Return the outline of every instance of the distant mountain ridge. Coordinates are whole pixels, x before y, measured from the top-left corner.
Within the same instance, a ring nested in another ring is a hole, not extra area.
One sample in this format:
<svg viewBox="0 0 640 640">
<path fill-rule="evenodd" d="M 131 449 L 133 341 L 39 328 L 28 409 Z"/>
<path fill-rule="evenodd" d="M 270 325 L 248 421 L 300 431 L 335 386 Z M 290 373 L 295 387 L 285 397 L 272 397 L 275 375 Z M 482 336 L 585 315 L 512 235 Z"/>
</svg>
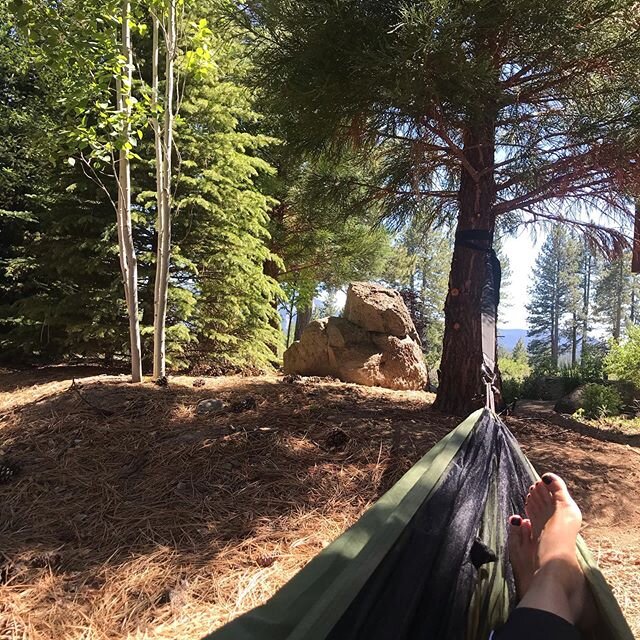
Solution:
<svg viewBox="0 0 640 640">
<path fill-rule="evenodd" d="M 527 336 L 527 329 L 517 329 L 498 328 L 498 341 L 499 345 L 508 350 L 512 350 L 515 346 L 518 340 L 522 339 L 526 347 L 530 340 Z"/>
</svg>

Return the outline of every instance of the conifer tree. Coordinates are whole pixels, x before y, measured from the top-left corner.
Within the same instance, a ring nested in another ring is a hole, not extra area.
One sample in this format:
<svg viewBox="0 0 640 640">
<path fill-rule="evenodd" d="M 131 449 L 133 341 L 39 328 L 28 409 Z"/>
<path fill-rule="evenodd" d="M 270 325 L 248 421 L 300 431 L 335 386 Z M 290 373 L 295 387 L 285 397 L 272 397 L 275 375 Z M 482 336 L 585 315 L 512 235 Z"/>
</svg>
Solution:
<svg viewBox="0 0 640 640">
<path fill-rule="evenodd" d="M 282 341 L 274 300 L 284 295 L 277 282 L 265 273 L 264 266 L 269 260 L 281 268 L 281 260 L 269 248 L 268 212 L 275 202 L 257 187 L 260 177 L 271 174 L 273 169 L 259 154 L 274 140 L 253 130 L 259 117 L 253 108 L 254 94 L 244 82 L 251 68 L 243 43 L 232 31 L 220 32 L 210 29 L 205 46 L 212 52 L 211 60 L 194 81 L 188 83 L 176 129 L 176 139 L 182 160 L 175 198 L 173 263 L 172 272 L 173 286 L 169 293 L 168 338 L 173 341 L 173 359 L 178 358 L 182 349 L 193 362 L 235 366 L 247 365 L 262 366 L 273 361 Z M 215 17 L 216 4 L 197 5 L 201 15 Z M 189 308 L 178 311 L 176 304 L 186 303 Z"/>
<path fill-rule="evenodd" d="M 533 281 L 529 289 L 530 302 L 527 306 L 529 327 L 528 336 L 532 338 L 528 346 L 532 366 L 539 372 L 555 372 L 558 368 L 559 358 L 563 345 L 561 340 L 563 325 L 568 316 L 571 329 L 574 328 L 573 315 L 577 286 L 578 257 L 568 232 L 562 226 L 556 226 L 551 230 L 542 246 L 533 271 Z"/>
<path fill-rule="evenodd" d="M 366 158 L 379 157 L 380 173 L 368 175 L 372 201 L 385 204 L 390 216 L 408 217 L 428 203 L 441 219 L 456 220 L 457 233 L 472 231 L 489 245 L 499 216 L 540 220 L 572 220 L 601 244 L 612 240 L 618 249 L 624 241 L 620 230 L 577 221 L 571 208 L 560 208 L 559 203 L 587 201 L 623 215 L 629 215 L 615 188 L 605 159 L 615 151 L 618 132 L 628 125 L 628 111 L 621 104 L 637 81 L 635 61 L 640 51 L 635 3 L 631 0 L 607 2 L 553 3 L 538 1 L 464 3 L 454 2 L 349 1 L 310 3 L 300 0 L 250 0 L 243 4 L 246 28 L 264 37 L 259 51 L 265 89 L 289 122 L 286 139 L 303 150 L 361 148 Z M 435 407 L 450 413 L 466 413 L 483 402 L 480 299 L 484 279 L 483 252 L 459 242 L 455 247 L 445 308 L 442 376 Z M 592 100 L 595 86 L 600 100 Z"/>
<path fill-rule="evenodd" d="M 638 276 L 631 273 L 630 268 L 630 255 L 626 253 L 616 259 L 605 263 L 602 267 L 595 284 L 594 299 L 595 312 L 599 321 L 606 326 L 614 340 L 618 341 L 623 336 L 627 322 L 636 322 L 637 304 Z"/>
</svg>

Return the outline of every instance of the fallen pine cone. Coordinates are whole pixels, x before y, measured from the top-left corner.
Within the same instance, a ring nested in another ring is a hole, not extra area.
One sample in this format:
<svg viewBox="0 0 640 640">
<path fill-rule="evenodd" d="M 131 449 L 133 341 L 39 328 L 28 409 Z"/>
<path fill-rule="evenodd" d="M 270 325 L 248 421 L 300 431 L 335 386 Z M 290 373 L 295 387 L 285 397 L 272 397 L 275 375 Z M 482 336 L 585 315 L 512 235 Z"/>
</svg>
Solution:
<svg viewBox="0 0 640 640">
<path fill-rule="evenodd" d="M 344 447 L 349 440 L 349 436 L 345 431 L 340 428 L 335 428 L 330 432 L 326 438 L 325 445 L 328 450 L 336 450 Z"/>
</svg>

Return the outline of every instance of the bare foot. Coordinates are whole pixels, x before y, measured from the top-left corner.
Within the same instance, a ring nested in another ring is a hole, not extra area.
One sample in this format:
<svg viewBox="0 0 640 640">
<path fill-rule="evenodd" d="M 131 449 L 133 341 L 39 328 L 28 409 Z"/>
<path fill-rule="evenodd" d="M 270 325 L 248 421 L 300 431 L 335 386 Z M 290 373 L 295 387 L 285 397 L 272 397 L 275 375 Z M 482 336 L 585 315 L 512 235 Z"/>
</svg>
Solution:
<svg viewBox="0 0 640 640">
<path fill-rule="evenodd" d="M 531 493 L 527 512 L 531 519 L 533 532 L 539 530 L 538 561 L 538 567 L 558 558 L 569 560 L 577 565 L 576 548 L 576 541 L 582 522 L 582 516 L 580 510 L 570 494 L 564 481 L 558 475 L 548 473 L 543 476 L 543 480 L 537 483 Z"/>
<path fill-rule="evenodd" d="M 536 547 L 534 564 L 535 572 L 519 605 L 550 611 L 559 615 L 572 623 L 587 626 L 592 625 L 595 607 L 576 555 L 576 543 L 582 520 L 580 509 L 572 498 L 564 481 L 556 474 L 548 473 L 530 489 L 527 499 L 526 511 L 531 521 L 533 543 Z"/>
<path fill-rule="evenodd" d="M 509 518 L 508 539 L 509 560 L 512 566 L 516 587 L 517 598 L 521 599 L 530 587 L 536 568 L 536 558 L 537 544 L 532 538 L 531 521 L 518 515 L 513 515 Z"/>
<path fill-rule="evenodd" d="M 534 540 L 537 541 L 546 523 L 553 514 L 555 508 L 551 493 L 544 482 L 539 479 L 535 484 L 530 487 L 525 504 L 525 511 L 532 523 L 532 535 Z M 550 477 L 550 474 L 544 477 Z"/>
</svg>

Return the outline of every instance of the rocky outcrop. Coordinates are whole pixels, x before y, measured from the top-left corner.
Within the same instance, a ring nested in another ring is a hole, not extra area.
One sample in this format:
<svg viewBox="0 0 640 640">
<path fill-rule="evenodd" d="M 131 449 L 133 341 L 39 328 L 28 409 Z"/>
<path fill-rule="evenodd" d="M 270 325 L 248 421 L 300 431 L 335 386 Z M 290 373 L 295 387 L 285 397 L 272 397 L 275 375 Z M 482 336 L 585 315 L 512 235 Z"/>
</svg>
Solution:
<svg viewBox="0 0 640 640">
<path fill-rule="evenodd" d="M 419 344 L 420 341 L 408 310 L 400 294 L 395 290 L 372 283 L 354 282 L 348 288 L 344 317 L 354 324 L 368 331 L 400 337 L 409 336 Z"/>
<path fill-rule="evenodd" d="M 565 414 L 572 414 L 582 407 L 585 385 L 583 385 L 578 387 L 557 401 L 554 407 L 554 412 Z"/>
<path fill-rule="evenodd" d="M 286 374 L 330 376 L 368 386 L 379 386 L 394 389 L 423 389 L 428 383 L 428 376 L 417 334 L 409 313 L 400 295 L 394 291 L 376 284 L 354 283 L 348 289 L 344 317 L 331 317 L 313 321 L 306 327 L 299 341 L 294 342 L 284 353 L 284 370 Z"/>
</svg>

